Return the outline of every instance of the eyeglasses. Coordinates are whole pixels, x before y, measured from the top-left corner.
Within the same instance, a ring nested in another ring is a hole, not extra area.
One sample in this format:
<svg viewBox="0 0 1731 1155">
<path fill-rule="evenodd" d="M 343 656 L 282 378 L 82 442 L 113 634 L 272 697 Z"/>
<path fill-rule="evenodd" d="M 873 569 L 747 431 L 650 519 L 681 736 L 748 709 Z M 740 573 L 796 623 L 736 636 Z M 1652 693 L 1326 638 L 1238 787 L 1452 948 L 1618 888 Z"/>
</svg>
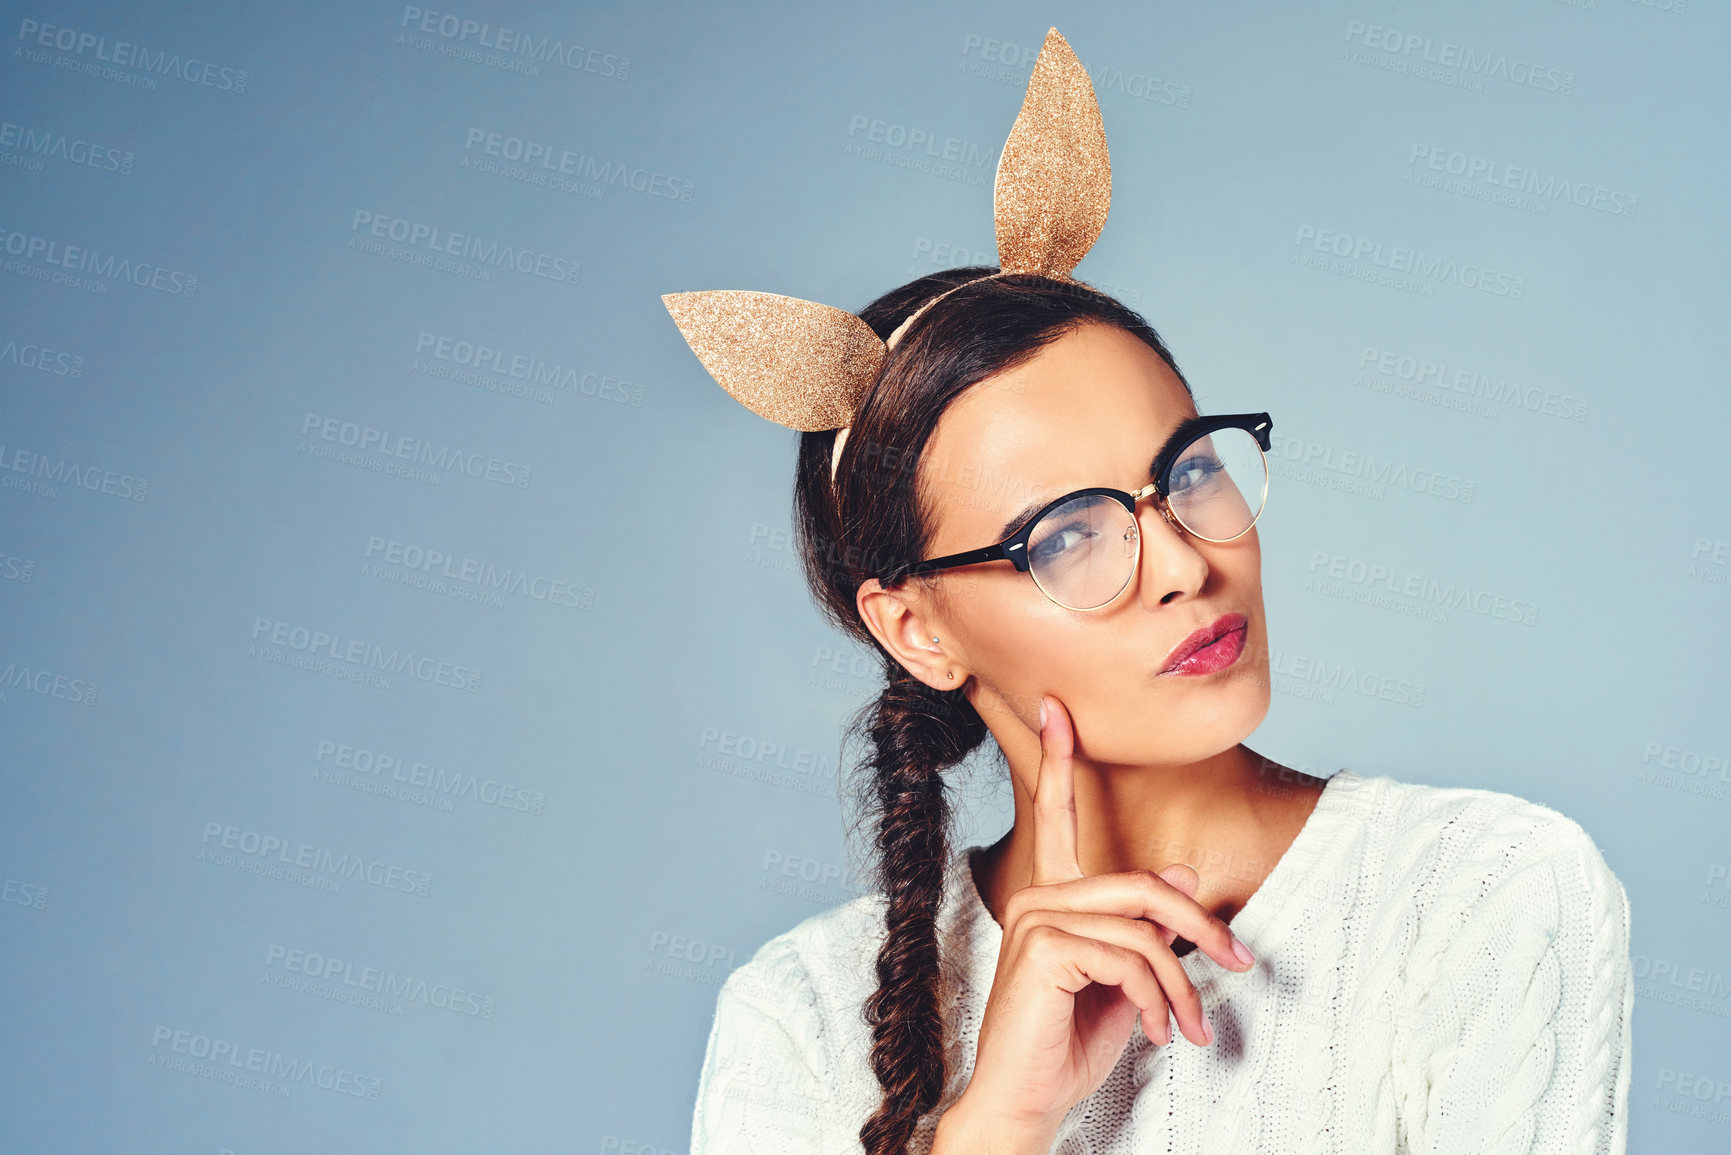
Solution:
<svg viewBox="0 0 1731 1155">
<path fill-rule="evenodd" d="M 1083 611 L 1103 608 L 1129 585 L 1139 565 L 1141 537 L 1135 506 L 1141 498 L 1156 494 L 1162 514 L 1176 527 L 1204 541 L 1223 543 L 1239 538 L 1254 525 L 1264 507 L 1269 483 L 1266 452 L 1270 447 L 1271 418 L 1266 412 L 1190 417 L 1175 430 L 1150 464 L 1151 483 L 1132 493 L 1108 487 L 1082 488 L 1036 508 L 1025 509 L 1004 526 L 1009 536 L 987 547 L 915 562 L 904 571 L 905 576 L 1006 559 L 1031 577 L 1047 597 L 1064 608 Z"/>
</svg>

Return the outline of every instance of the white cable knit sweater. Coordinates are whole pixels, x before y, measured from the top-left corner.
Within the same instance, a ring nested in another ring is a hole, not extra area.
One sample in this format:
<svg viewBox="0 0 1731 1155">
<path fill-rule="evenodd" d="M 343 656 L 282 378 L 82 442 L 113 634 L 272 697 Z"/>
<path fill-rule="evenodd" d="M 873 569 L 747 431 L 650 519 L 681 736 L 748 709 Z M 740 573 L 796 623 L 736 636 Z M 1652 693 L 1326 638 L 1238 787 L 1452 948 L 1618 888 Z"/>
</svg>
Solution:
<svg viewBox="0 0 1731 1155">
<path fill-rule="evenodd" d="M 1101 1087 L 1068 1114 L 1052 1150 L 1065 1153 L 1226 1152 L 1440 1155 L 1471 1152 L 1621 1155 L 1626 1151 L 1633 998 L 1627 893 L 1581 826 L 1550 808 L 1498 791 L 1413 784 L 1342 769 L 1332 776 L 1296 839 L 1230 924 L 1258 957 L 1250 972 L 1230 972 L 1195 949 L 1180 958 L 1199 991 L 1217 1037 L 1200 1048 L 1176 1033 L 1168 1046 L 1153 1046 L 1137 1024 L 1120 1062 Z M 693 1115 L 693 1155 L 860 1152 L 858 1132 L 882 1094 L 869 1066 L 870 1033 L 861 1016 L 883 931 L 883 895 L 872 893 L 814 916 L 765 943 L 720 989 Z M 928 1152 L 937 1119 L 967 1085 L 1003 934 L 972 880 L 969 846 L 953 855 L 938 918 L 945 1022 L 954 1025 L 943 1097 L 914 1133 L 910 1153 Z"/>
</svg>

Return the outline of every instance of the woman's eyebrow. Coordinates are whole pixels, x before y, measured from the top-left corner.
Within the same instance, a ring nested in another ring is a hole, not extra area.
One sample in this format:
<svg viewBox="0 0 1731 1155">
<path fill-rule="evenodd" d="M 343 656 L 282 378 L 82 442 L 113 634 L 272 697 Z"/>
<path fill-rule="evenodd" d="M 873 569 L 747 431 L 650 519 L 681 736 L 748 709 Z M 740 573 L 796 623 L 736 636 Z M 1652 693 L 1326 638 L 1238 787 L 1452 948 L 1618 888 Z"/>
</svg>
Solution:
<svg viewBox="0 0 1731 1155">
<path fill-rule="evenodd" d="M 1052 500 L 1052 498 L 1036 498 L 1025 506 L 1004 523 L 999 536 L 1000 541 L 1019 530 L 1025 522 Z M 1151 477 L 1155 467 L 1164 455 L 1179 442 L 1180 437 L 1186 437 L 1192 427 L 1203 419 L 1199 415 L 1184 419 L 1168 436 L 1150 462 L 1148 471 Z"/>
<path fill-rule="evenodd" d="M 1198 415 L 1183 419 L 1167 438 L 1150 462 L 1149 471 L 1150 477 L 1162 457 L 1179 444 L 1181 438 L 1187 439 L 1195 426 L 1201 423 L 1202 418 Z"/>
<path fill-rule="evenodd" d="M 1051 498 L 1036 498 L 1010 518 L 1004 525 L 1000 532 L 999 539 L 1006 538 L 1020 529 L 1024 523 L 1049 502 Z"/>
</svg>

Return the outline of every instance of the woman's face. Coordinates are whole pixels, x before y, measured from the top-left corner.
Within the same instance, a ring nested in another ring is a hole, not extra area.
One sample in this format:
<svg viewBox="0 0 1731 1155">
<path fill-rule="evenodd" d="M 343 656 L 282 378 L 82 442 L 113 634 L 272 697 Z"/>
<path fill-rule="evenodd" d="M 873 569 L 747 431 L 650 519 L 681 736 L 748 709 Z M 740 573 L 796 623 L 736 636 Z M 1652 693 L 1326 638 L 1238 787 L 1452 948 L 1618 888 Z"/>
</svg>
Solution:
<svg viewBox="0 0 1731 1155">
<path fill-rule="evenodd" d="M 1270 703 L 1269 663 L 1260 576 L 1260 545 L 1255 528 L 1229 543 L 1212 543 L 1181 532 L 1162 515 L 1152 494 L 1135 507 L 1142 539 L 1139 567 L 1128 587 L 1104 607 L 1083 613 L 1057 605 L 1007 560 L 959 568 L 936 575 L 940 597 L 920 597 L 908 582 L 926 636 L 906 641 L 943 652 L 937 669 L 973 677 L 966 694 L 996 733 L 1016 720 L 1037 731 L 1040 695 L 1051 692 L 1065 704 L 1075 725 L 1077 754 L 1098 763 L 1179 764 L 1200 760 L 1235 746 L 1259 726 Z M 1151 347 L 1115 326 L 1091 322 L 1053 342 L 1024 365 L 980 382 L 947 407 L 921 457 L 918 479 L 936 516 L 928 557 L 965 551 L 1002 540 L 1004 523 L 1032 500 L 1047 501 L 1080 487 L 1109 486 L 1133 492 L 1150 482 L 1150 463 L 1176 426 L 1198 412 L 1180 380 Z M 1227 669 L 1199 676 L 1162 673 L 1170 653 L 1186 636 L 1231 611 L 1248 618 L 1242 653 Z M 932 684 L 954 687 L 940 672 Z"/>
</svg>

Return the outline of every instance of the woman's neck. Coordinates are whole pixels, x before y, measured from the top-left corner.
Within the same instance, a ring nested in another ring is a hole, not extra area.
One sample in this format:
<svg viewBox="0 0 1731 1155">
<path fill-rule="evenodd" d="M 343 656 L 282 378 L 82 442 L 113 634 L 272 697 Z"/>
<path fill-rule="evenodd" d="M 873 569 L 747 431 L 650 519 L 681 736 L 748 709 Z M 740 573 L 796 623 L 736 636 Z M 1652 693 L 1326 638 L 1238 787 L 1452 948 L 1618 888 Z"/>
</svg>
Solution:
<svg viewBox="0 0 1731 1155">
<path fill-rule="evenodd" d="M 1158 871 L 1178 861 L 1191 865 L 1200 877 L 1195 899 L 1220 918 L 1229 919 L 1242 907 L 1292 843 L 1314 809 L 1326 780 L 1274 763 L 1241 744 L 1203 762 L 1176 768 L 1101 771 L 1076 762 L 1077 849 L 1085 875 L 1143 869 Z M 1018 775 L 1012 774 L 1016 814 L 1014 827 L 976 859 L 975 882 L 990 913 L 1001 924 L 1009 894 L 1032 883 L 1032 797 Z"/>
</svg>

